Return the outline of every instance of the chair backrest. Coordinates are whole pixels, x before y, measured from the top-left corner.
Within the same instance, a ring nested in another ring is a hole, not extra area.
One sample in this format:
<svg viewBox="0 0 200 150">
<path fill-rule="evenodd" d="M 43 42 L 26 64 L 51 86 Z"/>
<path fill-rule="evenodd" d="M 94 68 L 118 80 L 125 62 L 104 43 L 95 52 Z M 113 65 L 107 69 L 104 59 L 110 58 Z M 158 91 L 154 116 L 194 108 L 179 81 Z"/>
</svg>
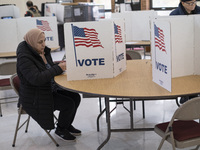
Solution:
<svg viewBox="0 0 200 150">
<path fill-rule="evenodd" d="M 16 72 L 15 74 L 13 74 L 10 78 L 10 83 L 15 92 L 19 95 L 19 94 L 20 80 Z"/>
<path fill-rule="evenodd" d="M 197 98 L 194 98 L 188 101 L 179 107 L 175 112 L 173 117 L 174 119 L 183 120 L 189 120 L 200 119 L 200 97 L 195 97 Z"/>
<path fill-rule="evenodd" d="M 140 53 L 130 50 L 128 51 L 126 51 L 126 56 L 127 60 L 141 59 L 142 58 L 140 54 Z"/>
<path fill-rule="evenodd" d="M 5 62 L 0 64 L 0 75 L 11 75 L 15 73 L 16 73 L 16 61 L 14 62 Z"/>
</svg>

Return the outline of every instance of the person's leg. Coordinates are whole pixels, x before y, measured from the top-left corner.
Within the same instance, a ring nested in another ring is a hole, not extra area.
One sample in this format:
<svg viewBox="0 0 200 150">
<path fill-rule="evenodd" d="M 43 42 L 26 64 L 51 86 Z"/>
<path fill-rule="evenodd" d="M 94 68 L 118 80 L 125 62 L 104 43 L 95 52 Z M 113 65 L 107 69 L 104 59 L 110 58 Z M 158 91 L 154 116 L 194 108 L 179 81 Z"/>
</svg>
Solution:
<svg viewBox="0 0 200 150">
<path fill-rule="evenodd" d="M 72 92 L 65 90 L 58 90 L 57 93 L 67 97 L 71 100 L 72 100 L 75 106 L 75 110 L 73 112 L 70 120 L 69 121 L 69 122 L 71 125 L 73 121 L 76 114 L 78 108 L 80 104 L 81 99 L 79 94 L 77 93 Z"/>
<path fill-rule="evenodd" d="M 199 95 L 194 95 L 190 96 L 187 96 L 181 97 L 180 102 L 182 104 L 191 99 L 198 96 Z"/>
<path fill-rule="evenodd" d="M 71 134 L 67 129 L 71 126 L 71 121 L 74 117 L 76 111 L 76 107 L 73 99 L 69 97 L 64 95 L 57 92 L 55 92 L 53 93 L 54 103 L 54 110 L 57 110 L 61 111 L 59 113 L 57 127 L 55 132 L 58 137 L 64 140 L 69 141 L 73 141 L 77 138 Z"/>
</svg>

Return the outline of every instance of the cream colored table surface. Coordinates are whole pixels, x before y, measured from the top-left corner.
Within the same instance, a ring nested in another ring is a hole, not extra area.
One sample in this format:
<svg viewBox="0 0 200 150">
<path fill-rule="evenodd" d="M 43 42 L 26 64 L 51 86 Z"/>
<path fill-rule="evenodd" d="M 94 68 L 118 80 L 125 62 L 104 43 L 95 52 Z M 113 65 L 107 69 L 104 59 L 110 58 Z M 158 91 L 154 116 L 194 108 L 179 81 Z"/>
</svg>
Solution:
<svg viewBox="0 0 200 150">
<path fill-rule="evenodd" d="M 0 52 L 0 58 L 14 57 L 16 57 L 16 52 Z"/>
<path fill-rule="evenodd" d="M 175 78 L 172 79 L 172 92 L 170 92 L 161 87 L 152 81 L 152 65 L 150 60 L 128 60 L 127 63 L 127 70 L 122 73 L 115 78 L 103 79 L 82 80 L 76 81 L 67 81 L 67 77 L 66 73 L 55 77 L 55 81 L 62 87 L 69 90 L 78 92 L 83 93 L 106 96 L 111 97 L 127 97 L 147 99 L 160 98 L 167 98 L 180 96 L 200 93 L 200 76 L 194 75 Z"/>
</svg>

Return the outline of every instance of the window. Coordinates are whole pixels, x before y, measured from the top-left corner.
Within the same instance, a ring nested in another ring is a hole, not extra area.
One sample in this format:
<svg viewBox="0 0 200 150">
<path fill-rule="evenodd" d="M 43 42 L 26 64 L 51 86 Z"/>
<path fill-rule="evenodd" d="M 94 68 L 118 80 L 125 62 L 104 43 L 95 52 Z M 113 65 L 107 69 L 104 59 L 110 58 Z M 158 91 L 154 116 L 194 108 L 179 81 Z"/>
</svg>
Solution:
<svg viewBox="0 0 200 150">
<path fill-rule="evenodd" d="M 155 9 L 159 10 L 160 9 L 162 10 L 165 9 L 163 10 L 168 9 L 172 9 L 178 7 L 178 5 L 180 2 L 180 0 L 150 0 L 151 4 L 151 9 Z"/>
<path fill-rule="evenodd" d="M 111 0 L 93 0 L 93 1 L 95 4 L 104 5 L 106 10 L 111 10 Z"/>
</svg>

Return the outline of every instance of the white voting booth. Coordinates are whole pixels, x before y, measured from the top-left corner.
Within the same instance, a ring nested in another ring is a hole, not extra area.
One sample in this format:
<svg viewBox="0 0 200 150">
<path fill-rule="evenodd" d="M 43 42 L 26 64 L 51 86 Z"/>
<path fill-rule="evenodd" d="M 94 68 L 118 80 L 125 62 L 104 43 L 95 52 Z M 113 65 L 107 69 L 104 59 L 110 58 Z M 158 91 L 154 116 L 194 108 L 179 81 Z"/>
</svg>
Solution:
<svg viewBox="0 0 200 150">
<path fill-rule="evenodd" d="M 1 45 L 0 52 L 12 52 L 16 51 L 18 44 L 22 41 L 24 36 L 30 29 L 35 28 L 41 29 L 45 34 L 46 38 L 46 45 L 51 48 L 54 48 L 59 46 L 58 40 L 58 36 L 57 23 L 56 17 L 41 17 L 35 18 L 37 17 L 31 18 L 25 17 L 23 18 L 14 19 L 4 20 L 0 20 L 0 38 L 1 36 L 0 45 Z"/>
<path fill-rule="evenodd" d="M 13 5 L 7 5 L 3 6 L 0 6 L 0 19 L 6 19 L 15 18 L 19 18 L 20 17 L 20 13 L 19 8 Z"/>
<path fill-rule="evenodd" d="M 102 78 L 112 78 L 118 75 L 123 72 L 126 68 L 125 44 L 124 25 L 124 21 L 121 19 L 117 19 L 113 20 L 105 20 L 93 22 L 81 22 L 65 23 L 64 26 L 65 39 L 66 51 L 67 75 L 67 81 L 74 80 L 99 79 Z"/>
<path fill-rule="evenodd" d="M 125 19 L 125 27 L 126 41 L 139 40 L 137 41 L 148 40 L 149 42 L 150 38 L 150 22 L 151 18 L 153 18 L 157 16 L 157 12 L 151 10 L 149 11 L 129 11 L 121 13 L 112 13 L 112 18 L 121 18 Z"/>
<path fill-rule="evenodd" d="M 169 91 L 172 89 L 171 84 L 171 79 L 177 77 L 192 75 L 200 75 L 200 63 L 199 59 L 200 55 L 200 15 L 196 15 L 194 16 L 178 16 L 158 17 L 151 21 L 151 41 L 152 59 L 153 81 L 155 82 Z"/>
</svg>

